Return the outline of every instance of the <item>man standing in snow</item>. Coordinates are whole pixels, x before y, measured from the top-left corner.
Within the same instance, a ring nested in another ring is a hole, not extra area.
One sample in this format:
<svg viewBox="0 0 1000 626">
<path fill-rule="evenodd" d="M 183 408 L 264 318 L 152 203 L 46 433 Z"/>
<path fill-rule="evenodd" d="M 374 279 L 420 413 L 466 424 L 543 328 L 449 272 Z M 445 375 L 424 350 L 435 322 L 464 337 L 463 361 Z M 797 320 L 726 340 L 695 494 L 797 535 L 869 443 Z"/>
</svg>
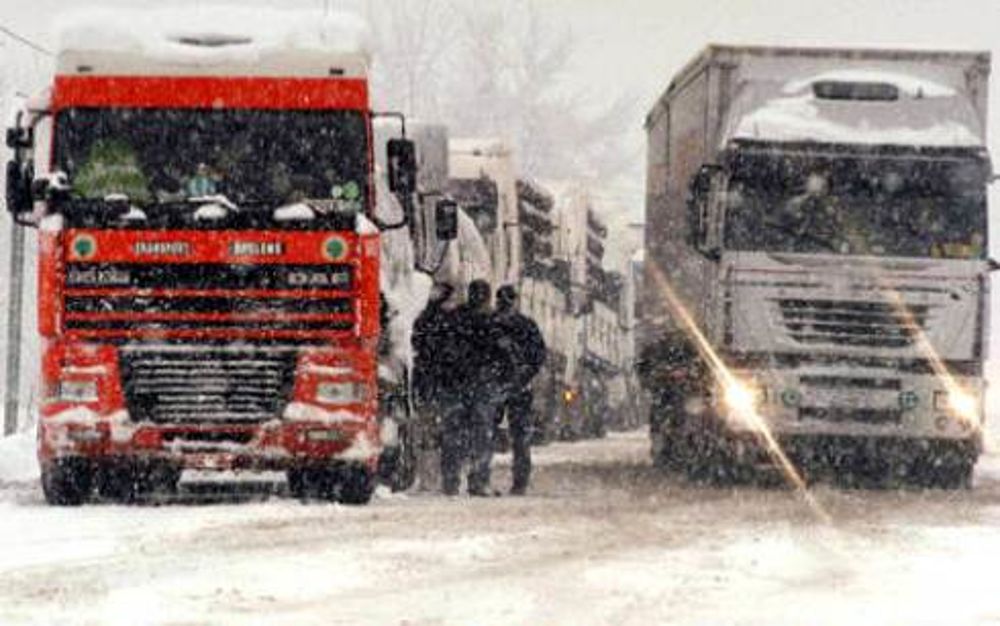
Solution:
<svg viewBox="0 0 1000 626">
<path fill-rule="evenodd" d="M 445 393 L 444 401 L 447 405 L 442 432 L 442 485 L 445 495 L 457 495 L 459 487 L 461 466 L 467 457 L 471 465 L 468 476 L 468 493 L 473 496 L 491 496 L 490 481 L 495 416 L 502 399 L 500 376 L 497 366 L 502 361 L 493 314 L 490 307 L 491 288 L 485 280 L 474 280 L 469 285 L 467 302 L 454 312 L 454 330 L 452 337 L 453 359 L 449 359 L 448 386 L 453 393 Z"/>
<path fill-rule="evenodd" d="M 452 325 L 453 316 L 444 306 L 452 294 L 452 286 L 445 283 L 437 283 L 433 286 L 427 305 L 414 322 L 411 342 L 414 352 L 414 369 L 413 376 L 415 400 L 418 406 L 436 410 L 442 399 L 441 393 L 448 380 L 450 359 L 453 355 L 448 354 L 449 336 L 453 331 Z"/>
<path fill-rule="evenodd" d="M 433 287 L 426 307 L 414 322 L 411 343 L 413 350 L 413 382 L 415 410 L 418 417 L 415 445 L 422 451 L 417 455 L 417 481 L 420 488 L 436 485 L 440 479 L 438 475 L 440 444 L 442 415 L 454 390 L 450 384 L 451 374 L 449 370 L 455 361 L 453 352 L 454 312 L 445 307 L 453 292 L 451 285 L 437 282 Z"/>
<path fill-rule="evenodd" d="M 545 341 L 533 319 L 517 311 L 517 291 L 511 285 L 506 285 L 497 290 L 497 324 L 500 336 L 500 346 L 506 358 L 506 370 L 504 379 L 508 384 L 508 391 L 505 397 L 502 410 L 507 412 L 507 425 L 510 429 L 510 443 L 513 456 L 513 480 L 510 490 L 511 495 L 524 495 L 531 477 L 532 399 L 531 382 L 545 362 Z"/>
<path fill-rule="evenodd" d="M 531 470 L 532 407 L 533 393 L 530 384 L 539 371 L 545 359 L 546 345 L 535 321 L 517 311 L 518 294 L 513 286 L 503 286 L 497 292 L 497 320 L 500 346 L 504 353 L 506 369 L 504 379 L 509 385 L 500 416 L 505 410 L 509 428 L 512 452 L 512 495 L 523 495 L 528 487 Z"/>
</svg>

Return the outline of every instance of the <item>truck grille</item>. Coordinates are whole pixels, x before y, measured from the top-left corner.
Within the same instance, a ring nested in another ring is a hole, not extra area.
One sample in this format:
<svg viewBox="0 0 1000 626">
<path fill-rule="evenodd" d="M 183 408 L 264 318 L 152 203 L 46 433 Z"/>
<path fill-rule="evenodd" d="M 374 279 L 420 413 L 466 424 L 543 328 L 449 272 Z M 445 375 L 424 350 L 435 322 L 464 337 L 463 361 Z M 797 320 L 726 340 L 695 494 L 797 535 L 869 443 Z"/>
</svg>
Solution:
<svg viewBox="0 0 1000 626">
<path fill-rule="evenodd" d="M 836 407 L 801 407 L 799 411 L 799 420 L 820 420 L 832 422 L 851 422 L 871 424 L 898 424 L 902 421 L 903 410 L 897 409 L 867 408 L 863 409 Z"/>
<path fill-rule="evenodd" d="M 251 332 L 255 334 L 281 332 L 345 332 L 354 328 L 354 308 L 350 293 L 354 280 L 352 266 L 344 264 L 313 265 L 240 265 L 204 264 L 151 266 L 102 263 L 73 263 L 67 268 L 64 325 L 67 330 L 108 334 L 124 331 L 143 331 L 157 333 L 176 331 L 190 335 L 217 332 Z"/>
<path fill-rule="evenodd" d="M 293 390 L 296 353 L 294 349 L 232 351 L 209 349 L 172 350 L 122 349 L 119 359 L 127 406 L 132 420 L 171 423 L 261 422 L 281 417 Z"/>
<path fill-rule="evenodd" d="M 901 348 L 913 345 L 916 334 L 925 328 L 928 311 L 928 305 L 895 305 L 890 303 L 841 300 L 821 300 L 779 299 L 778 303 L 782 322 L 793 339 L 802 344 L 870 347 L 883 348 Z"/>
</svg>

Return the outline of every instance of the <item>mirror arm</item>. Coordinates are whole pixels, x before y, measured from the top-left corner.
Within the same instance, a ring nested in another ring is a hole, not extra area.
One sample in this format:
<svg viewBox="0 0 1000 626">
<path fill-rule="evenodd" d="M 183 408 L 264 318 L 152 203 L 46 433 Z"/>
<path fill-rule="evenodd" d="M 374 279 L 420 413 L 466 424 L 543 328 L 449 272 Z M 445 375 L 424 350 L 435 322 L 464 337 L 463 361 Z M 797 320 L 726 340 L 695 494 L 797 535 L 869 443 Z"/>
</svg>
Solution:
<svg viewBox="0 0 1000 626">
<path fill-rule="evenodd" d="M 382 118 L 390 118 L 399 120 L 401 127 L 401 137 L 405 139 L 406 137 L 406 117 L 402 112 L 390 111 L 381 112 L 371 111 L 370 114 L 373 119 Z"/>
<path fill-rule="evenodd" d="M 13 215 L 13 223 L 18 226 L 37 229 L 40 225 L 35 221 L 24 218 L 18 215 Z"/>
<path fill-rule="evenodd" d="M 428 276 L 432 277 L 438 273 L 444 265 L 448 252 L 449 252 L 452 241 L 451 240 L 443 242 L 441 253 L 431 268 L 418 262 L 415 266 L 416 271 L 427 274 Z"/>
</svg>

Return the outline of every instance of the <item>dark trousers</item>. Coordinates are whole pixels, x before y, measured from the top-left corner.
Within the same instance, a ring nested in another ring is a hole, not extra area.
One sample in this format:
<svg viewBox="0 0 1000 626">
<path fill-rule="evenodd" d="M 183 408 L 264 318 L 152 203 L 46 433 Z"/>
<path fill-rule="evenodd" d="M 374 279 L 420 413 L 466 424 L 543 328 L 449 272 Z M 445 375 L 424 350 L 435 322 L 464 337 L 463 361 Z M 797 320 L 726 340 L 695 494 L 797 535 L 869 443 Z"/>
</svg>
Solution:
<svg viewBox="0 0 1000 626">
<path fill-rule="evenodd" d="M 530 446 L 533 432 L 532 415 L 532 407 L 533 395 L 530 389 L 522 389 L 511 394 L 506 401 L 505 406 L 509 428 L 512 456 L 512 491 L 524 491 L 528 486 L 532 467 Z"/>
<path fill-rule="evenodd" d="M 450 496 L 458 493 L 460 482 L 460 474 L 464 461 L 469 460 L 470 466 L 468 477 L 468 492 L 473 493 L 487 493 L 490 483 L 496 408 L 496 403 L 485 395 L 472 393 L 460 398 L 446 409 L 442 431 L 441 469 L 442 475 L 442 490 Z"/>
</svg>

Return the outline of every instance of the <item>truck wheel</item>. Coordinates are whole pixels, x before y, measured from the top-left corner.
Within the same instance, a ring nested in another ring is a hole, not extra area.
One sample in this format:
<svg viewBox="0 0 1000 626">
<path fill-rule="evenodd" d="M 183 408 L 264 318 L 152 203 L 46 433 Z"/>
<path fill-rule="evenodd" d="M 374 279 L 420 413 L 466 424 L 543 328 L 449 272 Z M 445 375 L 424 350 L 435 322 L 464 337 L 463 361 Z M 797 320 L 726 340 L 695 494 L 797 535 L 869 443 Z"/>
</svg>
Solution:
<svg viewBox="0 0 1000 626">
<path fill-rule="evenodd" d="M 371 472 L 365 467 L 352 465 L 344 468 L 339 472 L 339 492 L 336 499 L 343 504 L 354 505 L 363 505 L 369 503 L 375 490 L 375 479 Z"/>
<path fill-rule="evenodd" d="M 41 480 L 44 496 L 47 502 L 52 505 L 65 506 L 78 506 L 84 503 L 91 493 L 93 474 L 89 461 L 79 458 L 68 458 L 57 460 L 42 467 L 41 474 Z"/>
<path fill-rule="evenodd" d="M 960 444 L 939 443 L 931 445 L 922 458 L 918 459 L 915 464 L 916 474 L 921 485 L 927 487 L 946 489 L 971 488 L 976 454 Z"/>
<path fill-rule="evenodd" d="M 135 501 L 137 495 L 136 476 L 133 468 L 119 465 L 108 465 L 100 468 L 96 476 L 97 490 L 101 498 L 121 503 L 131 503 Z"/>
<path fill-rule="evenodd" d="M 290 469 L 287 473 L 287 481 L 290 494 L 297 499 L 304 500 L 308 498 L 309 494 L 309 489 L 308 470 L 302 469 Z"/>
</svg>

